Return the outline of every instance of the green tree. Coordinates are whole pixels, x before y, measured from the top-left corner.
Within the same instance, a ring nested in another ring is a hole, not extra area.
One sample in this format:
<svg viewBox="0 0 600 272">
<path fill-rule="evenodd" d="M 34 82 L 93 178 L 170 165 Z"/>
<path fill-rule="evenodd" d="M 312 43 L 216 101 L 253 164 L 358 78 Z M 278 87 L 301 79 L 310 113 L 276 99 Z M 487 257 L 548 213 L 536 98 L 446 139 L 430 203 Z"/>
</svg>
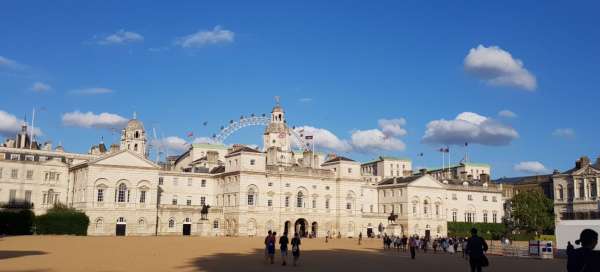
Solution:
<svg viewBox="0 0 600 272">
<path fill-rule="evenodd" d="M 540 235 L 546 232 L 551 232 L 554 226 L 554 222 L 553 201 L 545 196 L 544 194 L 538 191 L 525 191 L 514 196 L 512 200 L 512 218 L 516 228 Z"/>
</svg>

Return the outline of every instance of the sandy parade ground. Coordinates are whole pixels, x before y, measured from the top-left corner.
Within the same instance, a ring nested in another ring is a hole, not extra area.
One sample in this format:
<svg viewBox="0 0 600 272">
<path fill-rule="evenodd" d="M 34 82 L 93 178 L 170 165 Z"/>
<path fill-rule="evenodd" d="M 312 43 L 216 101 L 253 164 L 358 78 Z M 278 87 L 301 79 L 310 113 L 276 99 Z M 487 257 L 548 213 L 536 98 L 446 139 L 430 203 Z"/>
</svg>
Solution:
<svg viewBox="0 0 600 272">
<path fill-rule="evenodd" d="M 418 254 L 416 260 L 411 260 L 407 253 L 397 253 L 393 251 L 383 251 L 380 240 L 366 240 L 360 247 L 356 240 L 348 239 L 333 240 L 328 243 L 321 239 L 302 239 L 300 266 L 282 267 L 280 256 L 276 255 L 276 264 L 271 265 L 264 262 L 264 251 L 262 247 L 262 238 L 155 237 L 82 237 L 60 236 L 22 236 L 0 238 L 0 271 L 23 272 L 64 271 L 220 271 L 448 271 L 469 271 L 468 264 L 459 254 L 452 255 L 443 253 Z M 491 267 L 484 271 L 565 271 L 565 259 L 546 260 L 490 256 Z"/>
</svg>

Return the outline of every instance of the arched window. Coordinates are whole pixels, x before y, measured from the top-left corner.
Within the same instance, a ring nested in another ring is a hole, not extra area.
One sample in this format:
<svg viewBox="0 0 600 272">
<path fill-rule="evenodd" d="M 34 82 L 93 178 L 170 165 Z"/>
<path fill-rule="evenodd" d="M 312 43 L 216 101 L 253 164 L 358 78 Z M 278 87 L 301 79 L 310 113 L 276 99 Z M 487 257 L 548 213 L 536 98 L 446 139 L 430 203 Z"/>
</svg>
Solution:
<svg viewBox="0 0 600 272">
<path fill-rule="evenodd" d="M 297 206 L 298 208 L 302 208 L 303 206 L 303 199 L 304 197 L 302 192 L 298 192 L 297 197 Z"/>
<path fill-rule="evenodd" d="M 559 200 L 563 200 L 565 198 L 563 198 L 564 196 L 563 195 L 564 191 L 563 186 L 559 184 L 557 188 L 557 195 Z"/>
<path fill-rule="evenodd" d="M 595 199 L 598 194 L 597 189 L 597 181 L 594 179 L 592 179 L 589 184 L 590 189 L 589 187 L 590 197 L 593 199 Z"/>
<path fill-rule="evenodd" d="M 135 136 L 134 136 L 136 139 L 139 138 L 140 134 L 139 131 L 135 131 L 135 135 L 134 133 Z"/>
<path fill-rule="evenodd" d="M 134 151 L 138 151 L 138 144 L 135 144 L 134 147 Z"/>
<path fill-rule="evenodd" d="M 174 228 L 175 226 L 175 221 L 172 217 L 171 219 L 169 219 L 168 223 L 168 227 L 170 228 Z"/>
<path fill-rule="evenodd" d="M 98 218 L 95 222 L 95 226 L 96 232 L 102 232 L 103 230 L 103 220 L 102 218 Z"/>
<path fill-rule="evenodd" d="M 129 196 L 129 192 L 127 188 L 127 185 L 123 183 L 122 183 L 118 186 L 117 197 L 117 202 L 121 203 L 128 202 Z"/>
</svg>

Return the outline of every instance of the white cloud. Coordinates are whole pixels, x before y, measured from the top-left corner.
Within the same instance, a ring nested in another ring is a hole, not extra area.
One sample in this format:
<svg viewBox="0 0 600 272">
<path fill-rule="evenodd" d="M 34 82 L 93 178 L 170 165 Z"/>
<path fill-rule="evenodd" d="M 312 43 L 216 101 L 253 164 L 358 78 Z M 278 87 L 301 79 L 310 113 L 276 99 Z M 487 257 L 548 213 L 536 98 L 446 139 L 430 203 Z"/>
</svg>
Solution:
<svg viewBox="0 0 600 272">
<path fill-rule="evenodd" d="M 388 136 L 382 130 L 376 129 L 371 129 L 369 130 L 358 130 L 352 133 L 351 138 L 351 143 L 355 150 L 360 151 L 384 150 L 389 151 L 400 151 L 405 150 L 406 146 L 404 142 L 396 137 Z"/>
<path fill-rule="evenodd" d="M 161 139 L 154 139 L 151 141 L 153 146 L 156 148 L 170 151 L 181 152 L 185 151 L 189 148 L 189 144 L 183 139 L 179 137 L 175 136 L 171 136 Z"/>
<path fill-rule="evenodd" d="M 509 110 L 500 110 L 502 111 L 498 112 L 498 116 L 508 118 L 516 118 L 518 115 L 515 113 Z"/>
<path fill-rule="evenodd" d="M 144 38 L 141 34 L 129 31 L 124 31 L 126 30 L 123 29 L 119 30 L 115 33 L 107 36 L 101 39 L 101 40 L 97 42 L 102 45 L 111 45 L 124 44 L 136 42 L 141 42 L 145 39 Z"/>
<path fill-rule="evenodd" d="M 537 161 L 526 161 L 518 163 L 514 166 L 514 170 L 520 172 L 522 172 L 532 174 L 540 174 L 549 172 L 543 164 Z"/>
<path fill-rule="evenodd" d="M 0 57 L 0 68 L 4 67 L 5 68 L 18 70 L 19 69 L 23 69 L 25 66 L 11 59 L 1 56 Z"/>
<path fill-rule="evenodd" d="M 213 142 L 211 138 L 207 137 L 196 137 L 193 141 L 193 143 L 198 144 L 202 144 L 211 143 Z"/>
<path fill-rule="evenodd" d="M 305 136 L 313 136 L 314 138 L 316 148 L 321 148 L 335 151 L 344 152 L 351 151 L 352 147 L 346 140 L 342 140 L 334 134 L 328 130 L 320 128 L 316 128 L 311 126 L 304 126 L 295 128 L 296 132 L 303 134 Z M 295 142 L 294 138 L 291 139 Z M 311 140 L 308 140 L 310 144 Z M 297 143 L 294 144 L 298 145 Z"/>
<path fill-rule="evenodd" d="M 180 46 L 184 48 L 194 48 L 201 47 L 205 45 L 214 44 L 225 43 L 229 43 L 233 42 L 235 37 L 235 33 L 229 30 L 224 30 L 221 26 L 217 25 L 211 30 L 202 30 L 197 32 L 177 39 L 175 44 Z"/>
<path fill-rule="evenodd" d="M 576 134 L 575 133 L 574 129 L 570 128 L 557 128 L 559 129 L 555 129 L 552 133 L 552 135 L 556 137 L 567 138 L 574 138 Z"/>
<path fill-rule="evenodd" d="M 0 110 L 0 134 L 7 137 L 11 137 L 15 136 L 18 131 L 20 131 L 22 125 L 25 124 L 25 120 L 19 119 L 15 116 L 7 112 Z M 39 128 L 35 128 L 34 131 L 35 135 L 43 135 L 43 132 Z"/>
<path fill-rule="evenodd" d="M 117 128 L 121 128 L 125 126 L 128 121 L 127 119 L 119 115 L 111 113 L 104 112 L 99 114 L 95 114 L 92 112 L 83 113 L 79 111 L 73 111 L 75 112 L 63 113 L 62 118 L 63 125 L 68 126 L 87 128 L 104 128 L 108 129 Z"/>
<path fill-rule="evenodd" d="M 382 119 L 378 120 L 378 124 L 381 129 L 382 132 L 387 136 L 404 136 L 408 133 L 407 132 L 402 126 L 406 125 L 406 120 L 403 118 L 400 118 L 396 119 Z"/>
<path fill-rule="evenodd" d="M 87 88 L 72 90 L 68 93 L 75 95 L 94 95 L 109 94 L 114 92 L 114 90 L 107 88 L 98 87 L 94 87 L 92 88 Z"/>
<path fill-rule="evenodd" d="M 49 85 L 42 82 L 36 82 L 32 85 L 31 90 L 38 93 L 44 93 L 49 91 L 52 90 L 52 87 Z"/>
<path fill-rule="evenodd" d="M 475 143 L 485 145 L 497 146 L 502 145 L 508 145 L 513 140 L 519 137 L 516 130 L 509 126 L 498 122 L 490 118 L 471 112 L 463 112 L 457 116 L 454 120 L 447 120 L 443 119 L 431 121 L 427 124 L 425 134 L 422 139 L 423 143 L 454 144 Z"/>
<path fill-rule="evenodd" d="M 496 46 L 487 47 L 480 45 L 476 48 L 472 48 L 464 60 L 464 69 L 468 72 L 478 77 L 490 85 L 501 86 L 509 86 L 531 91 L 536 90 L 537 84 L 535 76 L 526 69 L 525 69 L 522 61 L 518 59 L 513 58 L 510 53 Z"/>
</svg>

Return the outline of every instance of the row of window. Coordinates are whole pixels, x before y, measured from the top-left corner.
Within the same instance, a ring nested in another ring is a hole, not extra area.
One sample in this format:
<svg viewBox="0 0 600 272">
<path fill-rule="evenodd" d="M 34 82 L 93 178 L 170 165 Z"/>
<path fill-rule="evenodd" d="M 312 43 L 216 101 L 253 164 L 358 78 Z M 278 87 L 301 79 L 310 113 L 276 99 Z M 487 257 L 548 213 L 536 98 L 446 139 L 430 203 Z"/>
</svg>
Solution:
<svg viewBox="0 0 600 272">
<path fill-rule="evenodd" d="M 172 199 L 171 205 L 178 205 L 178 196 L 174 195 Z M 206 205 L 206 198 L 205 196 L 201 196 L 200 199 L 200 205 Z M 192 205 L 192 201 L 191 197 L 187 197 L 186 200 L 186 206 L 190 206 Z"/>
<path fill-rule="evenodd" d="M 173 180 L 173 186 L 178 186 L 179 181 L 177 177 L 174 177 Z M 187 186 L 192 186 L 193 182 L 193 180 L 192 178 L 188 178 L 187 181 Z M 159 185 L 164 185 L 164 177 L 159 177 Z M 207 181 L 204 179 L 202 180 L 201 181 L 201 187 L 206 187 L 206 185 Z"/>
<path fill-rule="evenodd" d="M 467 194 L 467 200 L 472 201 L 474 200 L 473 195 L 469 194 L 468 196 Z M 487 195 L 483 195 L 482 197 L 482 201 L 486 202 L 488 201 L 488 197 Z M 455 194 L 452 194 L 452 200 L 457 200 L 457 194 L 453 193 Z M 492 196 L 492 202 L 497 202 L 497 196 Z"/>
<path fill-rule="evenodd" d="M 472 223 L 476 221 L 476 214 L 473 212 L 465 212 L 464 215 L 464 222 Z M 496 212 L 492 212 L 492 222 L 490 223 L 498 223 L 498 217 Z M 483 223 L 489 223 L 488 218 L 488 214 L 487 212 L 483 212 Z M 457 211 L 452 211 L 452 222 L 457 222 Z"/>
<path fill-rule="evenodd" d="M 115 199 L 114 201 L 118 203 L 126 203 L 130 202 L 130 190 L 128 189 L 126 184 L 122 183 L 116 188 L 115 193 Z M 97 202 L 104 202 L 105 200 L 106 189 L 104 188 L 98 188 L 97 191 L 97 199 L 96 197 Z M 141 190 L 139 196 L 139 203 L 146 203 L 147 191 L 148 190 Z"/>
<path fill-rule="evenodd" d="M 51 189 L 50 190 L 43 192 L 43 196 L 42 203 L 45 204 L 55 204 L 59 202 L 60 198 L 59 193 L 55 192 Z M 15 203 L 17 200 L 17 190 L 12 188 L 9 192 L 9 197 L 8 202 L 11 203 Z M 27 189 L 24 193 L 23 198 L 24 202 L 28 203 L 32 203 L 32 191 Z"/>
<path fill-rule="evenodd" d="M 60 173 L 52 171 L 48 172 L 44 172 L 44 181 L 50 181 L 54 182 L 60 180 Z M 19 170 L 17 169 L 10 169 L 10 178 L 13 179 L 18 179 L 19 177 Z M 25 178 L 28 180 L 32 180 L 34 175 L 34 170 L 30 169 L 26 171 Z M 3 176 L 3 168 L 0 168 L 0 178 L 4 177 Z"/>
<path fill-rule="evenodd" d="M 300 208 L 306 208 L 305 196 L 300 192 L 296 197 L 295 207 Z M 247 197 L 247 206 L 255 206 L 257 202 L 256 201 L 256 194 L 249 194 Z M 289 208 L 290 206 L 291 196 L 285 196 L 284 201 L 284 207 Z M 311 208 L 316 209 L 317 207 L 317 200 L 312 198 L 311 204 Z M 325 209 L 330 209 L 330 200 L 328 197 L 325 201 Z M 346 202 L 346 210 L 352 210 L 352 202 Z M 273 207 L 273 200 L 268 198 L 267 203 L 267 207 Z"/>
<path fill-rule="evenodd" d="M 593 179 L 588 181 L 586 187 L 586 181 L 579 179 L 575 181 L 577 192 L 578 199 L 582 199 L 589 198 L 595 199 L 598 195 L 598 185 L 597 181 Z M 563 186 L 559 184 L 557 187 L 557 199 L 562 200 L 564 199 L 564 190 Z M 567 196 L 569 200 L 574 199 L 575 194 L 573 186 L 567 186 Z"/>
</svg>

